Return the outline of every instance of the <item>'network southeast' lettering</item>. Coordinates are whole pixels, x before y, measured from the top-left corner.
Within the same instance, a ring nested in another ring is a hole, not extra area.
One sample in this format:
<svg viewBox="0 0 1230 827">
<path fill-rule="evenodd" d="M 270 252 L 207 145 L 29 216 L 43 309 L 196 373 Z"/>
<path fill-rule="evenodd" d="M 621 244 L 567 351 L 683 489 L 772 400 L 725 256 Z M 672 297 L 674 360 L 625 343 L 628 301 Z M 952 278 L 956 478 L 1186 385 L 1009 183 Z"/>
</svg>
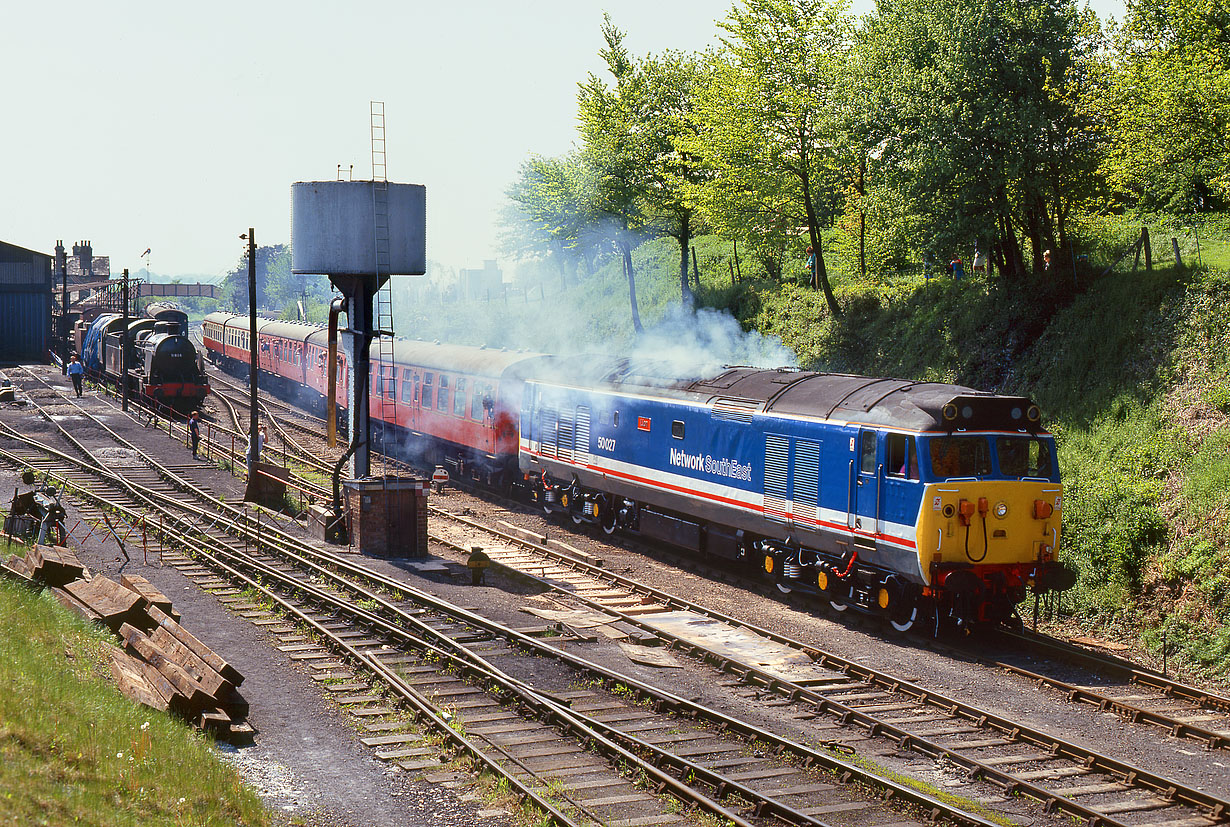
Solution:
<svg viewBox="0 0 1230 827">
<path fill-rule="evenodd" d="M 672 449 L 670 451 L 670 464 L 677 467 L 738 480 L 751 481 L 751 465 L 741 463 L 736 460 L 724 458 L 716 459 L 709 455 L 689 454 L 679 449 Z"/>
</svg>

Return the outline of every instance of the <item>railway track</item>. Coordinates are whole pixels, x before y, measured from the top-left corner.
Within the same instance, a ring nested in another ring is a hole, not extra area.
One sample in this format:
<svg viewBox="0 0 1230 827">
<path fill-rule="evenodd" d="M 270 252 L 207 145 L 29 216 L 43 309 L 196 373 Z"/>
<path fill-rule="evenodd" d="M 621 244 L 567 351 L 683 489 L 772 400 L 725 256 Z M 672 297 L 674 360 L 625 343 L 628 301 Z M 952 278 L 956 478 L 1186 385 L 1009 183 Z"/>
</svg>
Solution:
<svg viewBox="0 0 1230 827">
<path fill-rule="evenodd" d="M 1014 649 L 1053 661 L 1070 663 L 1092 674 L 1093 680 L 1067 681 L 1031 670 L 1004 658 L 987 658 L 987 663 L 1055 691 L 1071 702 L 1090 704 L 1103 711 L 1114 712 L 1132 723 L 1153 726 L 1174 737 L 1196 741 L 1211 750 L 1230 750 L 1230 697 L 1179 681 L 1161 673 L 1116 657 L 1094 653 L 1067 642 L 1028 631 L 1015 632 L 1005 630 L 996 633 L 998 638 L 1009 642 Z"/>
<path fill-rule="evenodd" d="M 575 574 L 585 561 L 570 560 L 556 550 L 537 548 L 528 557 L 521 553 L 497 560 L 578 599 L 581 603 L 639 625 L 673 645 L 740 675 L 740 679 L 818 708 L 841 720 L 962 767 L 973 778 L 984 778 L 1008 791 L 1034 796 L 1046 806 L 1098 823 L 1169 823 L 1191 817 L 1213 824 L 1227 817 L 1227 803 L 1192 789 L 1185 795 L 1171 782 L 1127 763 L 1000 718 L 985 711 L 795 641 L 781 641 L 841 677 L 821 689 L 767 675 L 698 644 L 696 638 L 672 637 L 660 627 L 637 620 L 649 599 L 651 612 L 687 611 L 740 629 L 748 626 L 593 567 L 580 573 L 594 581 L 542 577 L 550 572 L 559 578 L 565 565 Z M 1174 736 L 1196 740 L 1211 749 L 1230 749 L 1230 700 L 1121 662 L 1110 671 L 1136 691 L 1128 696 L 1099 685 L 1067 683 L 1000 660 L 989 664 L 1061 692 L 1068 700 L 1092 704 L 1101 710 L 1118 713 L 1131 723 L 1154 725 Z M 1062 647 L 1066 659 L 1080 659 L 1082 668 L 1109 668 L 1074 647 Z M 1029 643 L 1055 653 L 1058 641 L 1031 636 Z M 527 547 L 521 539 L 502 534 L 496 541 Z M 1042 784 L 1052 779 L 1072 779 L 1067 784 Z M 1107 797 L 1124 794 L 1135 796 L 1107 801 Z M 1202 815 L 1184 816 L 1185 806 Z M 620 610 L 635 607 L 636 617 Z M 455 545 L 461 551 L 471 539 Z"/>
<path fill-rule="evenodd" d="M 822 815 L 842 814 L 853 823 L 885 822 L 915 824 L 936 818 L 960 824 L 989 824 L 985 820 L 835 759 L 824 751 L 788 741 L 576 657 L 301 542 L 203 494 L 201 490 L 94 420 L 99 432 L 111 434 L 118 448 L 130 453 L 134 465 L 120 476 L 75 434 L 61 433 L 80 458 L 2 428 L 3 439 L 20 447 L 0 450 L 0 458 L 14 467 L 34 465 L 80 497 L 137 521 L 156 508 L 169 539 L 197 550 L 193 558 L 171 559 L 220 593 L 242 588 L 278 609 L 280 618 L 257 604 L 232 606 L 276 627 L 290 656 L 313 663 L 318 677 L 342 703 L 373 722 L 369 743 L 389 758 L 419 769 L 435 765 L 436 748 L 411 731 L 412 721 L 434 725 L 440 737 L 479 756 L 559 824 L 666 824 L 683 818 L 674 808 L 696 808 L 736 825 L 775 822 L 820 825 Z M 491 662 L 497 658 L 525 662 L 523 651 L 557 658 L 594 687 L 557 694 L 542 691 Z M 653 702 L 653 710 L 627 700 L 628 691 Z M 628 778 L 647 778 L 656 794 L 635 785 Z"/>
<path fill-rule="evenodd" d="M 588 611 L 600 612 L 634 626 L 757 691 L 765 690 L 838 724 L 857 739 L 871 735 L 961 768 L 970 779 L 988 781 L 1008 793 L 1033 797 L 1047 808 L 1097 824 L 1168 824 L 1196 818 L 1191 824 L 1225 823 L 1230 812 L 1230 803 L 1088 748 L 1035 729 L 799 641 L 762 629 L 622 576 L 557 550 L 437 509 L 433 512 L 461 527 L 449 542 L 461 552 L 477 541 L 475 531 L 487 536 L 483 547 L 492 560 L 535 579 Z M 737 647 L 714 646 L 711 639 L 748 634 L 783 646 L 782 663 L 810 664 L 816 672 L 769 669 L 740 657 Z M 790 652 L 806 659 L 791 661 Z"/>
</svg>

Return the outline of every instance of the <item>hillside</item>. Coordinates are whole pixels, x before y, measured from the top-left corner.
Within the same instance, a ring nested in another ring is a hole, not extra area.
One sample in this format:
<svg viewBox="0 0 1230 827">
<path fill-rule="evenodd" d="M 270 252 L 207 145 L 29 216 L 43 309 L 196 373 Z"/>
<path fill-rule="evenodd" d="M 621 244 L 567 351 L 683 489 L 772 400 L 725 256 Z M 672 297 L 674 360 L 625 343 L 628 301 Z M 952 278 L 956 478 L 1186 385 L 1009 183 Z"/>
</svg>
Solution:
<svg viewBox="0 0 1230 827">
<path fill-rule="evenodd" d="M 793 360 L 775 345 L 777 336 L 803 366 L 818 369 L 947 381 L 1034 397 L 1057 436 L 1066 489 L 1064 554 L 1081 569 L 1077 587 L 1063 598 L 1062 609 L 1105 633 L 1138 637 L 1156 653 L 1165 639 L 1170 658 L 1225 675 L 1230 668 L 1230 555 L 1226 530 L 1230 515 L 1230 331 L 1221 311 L 1230 301 L 1230 231 L 1205 226 L 1200 253 L 1204 268 L 1176 268 L 1172 256 L 1133 273 L 1131 256 L 1106 275 L 1102 272 L 1130 243 L 1140 225 L 1110 222 L 1096 229 L 1097 242 L 1075 276 L 1012 286 L 996 278 L 924 279 L 921 271 L 867 282 L 837 273 L 834 286 L 845 315 L 834 321 L 818 292 L 799 284 L 770 281 L 746 259 L 738 263 L 743 279 L 732 287 L 730 247 L 714 238 L 699 239 L 696 247 L 703 279 L 697 302 L 706 309 L 693 316 L 678 311 L 677 250 L 669 240 L 643 244 L 635 256 L 639 305 L 647 334 L 632 336 L 626 282 L 616 262 L 566 292 L 554 283 L 515 286 L 507 300 L 398 308 L 398 330 L 422 338 L 558 352 L 607 348 L 650 355 L 711 352 L 718 361 L 772 365 Z M 1180 236 L 1181 228 L 1157 224 L 1154 237 Z M 1186 263 L 1197 258 L 1190 238 L 1180 248 Z M 741 325 L 709 309 L 729 311 Z"/>
</svg>

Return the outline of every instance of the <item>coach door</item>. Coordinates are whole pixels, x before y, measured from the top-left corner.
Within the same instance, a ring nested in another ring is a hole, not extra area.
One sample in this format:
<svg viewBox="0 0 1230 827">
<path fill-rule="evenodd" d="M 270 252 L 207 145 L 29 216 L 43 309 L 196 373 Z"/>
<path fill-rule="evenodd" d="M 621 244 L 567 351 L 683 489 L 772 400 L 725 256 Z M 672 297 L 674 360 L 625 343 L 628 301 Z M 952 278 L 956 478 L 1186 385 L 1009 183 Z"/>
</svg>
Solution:
<svg viewBox="0 0 1230 827">
<path fill-rule="evenodd" d="M 878 455 L 877 432 L 864 429 L 859 432 L 854 461 L 854 472 L 850 526 L 856 534 L 873 536 L 879 533 L 879 517 L 881 465 Z"/>
</svg>

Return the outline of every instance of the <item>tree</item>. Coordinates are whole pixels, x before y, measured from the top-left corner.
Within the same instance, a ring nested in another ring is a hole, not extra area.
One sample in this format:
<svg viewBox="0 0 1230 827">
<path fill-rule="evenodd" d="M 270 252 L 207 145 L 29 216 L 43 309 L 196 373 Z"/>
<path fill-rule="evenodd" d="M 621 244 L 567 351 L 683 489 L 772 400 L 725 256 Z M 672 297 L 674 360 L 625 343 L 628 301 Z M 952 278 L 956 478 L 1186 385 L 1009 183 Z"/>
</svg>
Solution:
<svg viewBox="0 0 1230 827">
<path fill-rule="evenodd" d="M 507 191 L 512 208 L 504 214 L 503 246 L 506 251 L 521 259 L 546 258 L 558 268 L 563 289 L 576 282 L 578 265 L 584 262 L 589 269 L 594 252 L 591 228 L 593 223 L 591 175 L 578 155 L 574 153 L 560 158 L 533 157 L 522 164 L 518 178 Z"/>
<path fill-rule="evenodd" d="M 641 196 L 647 186 L 647 160 L 639 135 L 638 111 L 642 105 L 643 79 L 636 71 L 629 53 L 623 43 L 624 33 L 617 29 L 607 14 L 601 29 L 606 45 L 599 53 L 616 81 L 613 89 L 593 73 L 578 91 L 579 128 L 584 142 L 583 158 L 594 175 L 593 206 L 597 212 L 614 220 L 612 239 L 620 255 L 628 283 L 632 325 L 637 334 L 643 331 L 636 296 L 635 272 L 631 254 L 634 240 L 646 227 L 645 204 Z"/>
<path fill-rule="evenodd" d="M 1230 202 L 1230 9 L 1223 0 L 1128 0 L 1126 18 L 1117 43 L 1117 62 L 1111 95 L 1114 127 L 1112 153 L 1107 167 L 1113 184 L 1136 204 L 1147 209 L 1164 209 L 1182 212 L 1216 208 L 1214 201 Z"/>
<path fill-rule="evenodd" d="M 989 239 L 992 258 L 1002 271 L 1021 277 L 1028 269 L 1017 237 L 1022 231 L 1031 242 L 1033 270 L 1040 269 L 1044 248 L 1068 248 L 1063 220 L 1074 201 L 1084 195 L 1097 165 L 1100 142 L 1096 114 L 1082 104 L 1092 99 L 1100 34 L 1092 14 L 1079 15 L 1072 0 L 1018 0 L 1006 4 L 983 0 L 896 0 L 881 3 L 860 34 L 858 47 L 866 89 L 860 99 L 872 144 L 883 147 L 876 162 L 878 174 L 904 201 L 925 252 L 939 257 Z"/>
<path fill-rule="evenodd" d="M 693 299 L 689 284 L 689 253 L 691 238 L 695 234 L 696 214 L 693 192 L 705 175 L 699 159 L 690 149 L 699 131 L 695 108 L 699 92 L 704 84 L 703 72 L 704 64 L 696 58 L 680 52 L 669 51 L 658 56 L 649 55 L 636 67 L 642 79 L 642 93 L 637 113 L 642 157 L 648 159 L 647 186 L 641 195 L 649 221 L 662 233 L 678 240 L 680 256 L 680 291 L 682 304 L 690 306 Z"/>
<path fill-rule="evenodd" d="M 691 56 L 671 51 L 634 60 L 623 43 L 624 33 L 615 27 L 608 14 L 601 29 L 606 46 L 599 52 L 613 77 L 613 87 L 592 74 L 578 93 L 579 117 L 586 166 L 593 172 L 595 210 L 614 219 L 618 230 L 612 235 L 628 276 L 634 327 L 641 329 L 635 299 L 635 276 L 631 256 L 631 239 L 667 234 L 679 242 L 680 296 L 685 306 L 693 303 L 688 274 L 688 253 L 696 222 L 691 187 L 700 180 L 700 166 L 688 147 L 688 138 L 697 132 L 693 103 L 701 80 L 701 63 Z"/>
<path fill-rule="evenodd" d="M 743 237 L 762 259 L 780 255 L 795 227 L 803 223 L 816 256 L 815 285 L 823 290 L 830 312 L 840 315 L 824 263 L 820 232 L 838 212 L 846 151 L 841 142 L 837 119 L 842 65 L 850 34 L 845 0 L 748 0 L 744 8 L 735 8 L 719 26 L 726 32 L 723 51 L 712 63 L 711 81 L 697 106 L 704 130 L 692 145 L 712 174 L 699 195 L 716 224 Z"/>
<path fill-rule="evenodd" d="M 297 319 L 297 301 L 305 300 L 305 310 L 328 301 L 333 291 L 325 276 L 296 276 L 291 271 L 291 249 L 285 244 L 258 246 L 256 251 L 257 308 Z M 246 252 L 223 280 L 220 304 L 230 308 L 235 312 L 248 312 L 248 263 Z"/>
</svg>

